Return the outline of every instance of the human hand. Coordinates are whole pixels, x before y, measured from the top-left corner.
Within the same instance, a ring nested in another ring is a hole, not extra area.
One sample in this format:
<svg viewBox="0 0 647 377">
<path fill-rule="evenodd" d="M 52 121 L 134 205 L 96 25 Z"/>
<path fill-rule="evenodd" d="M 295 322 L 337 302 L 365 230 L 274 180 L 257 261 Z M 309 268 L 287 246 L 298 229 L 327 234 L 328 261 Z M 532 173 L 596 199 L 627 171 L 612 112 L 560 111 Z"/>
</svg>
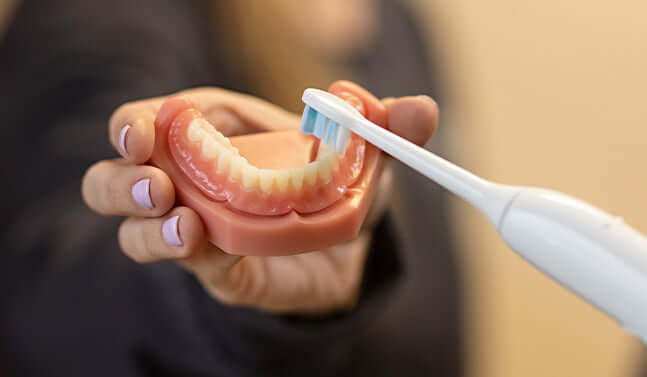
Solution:
<svg viewBox="0 0 647 377">
<path fill-rule="evenodd" d="M 167 96 L 124 104 L 111 117 L 109 128 L 111 142 L 124 158 L 98 162 L 89 168 L 83 180 L 82 193 L 87 205 L 97 213 L 108 216 L 128 216 L 119 229 L 119 243 L 124 253 L 140 264 L 173 259 L 197 277 L 209 294 L 224 303 L 280 313 L 319 313 L 351 307 L 358 292 L 371 235 L 370 228 L 385 207 L 390 175 L 382 174 L 377 194 L 363 230 L 356 239 L 324 250 L 289 256 L 270 257 L 230 255 L 207 241 L 203 224 L 197 213 L 187 207 L 175 207 L 175 193 L 173 183 L 162 170 L 145 164 L 152 154 L 155 135 L 154 119 Z M 214 88 L 202 88 L 185 91 L 174 95 L 185 97 L 195 105 L 200 112 L 226 136 L 298 127 L 301 118 L 253 97 Z M 360 87 L 342 80 L 332 85 L 330 90 L 355 105 L 364 107 L 370 118 L 371 112 L 387 117 L 390 130 L 418 144 L 424 144 L 431 136 L 437 124 L 437 106 L 429 97 L 408 97 L 379 101 Z"/>
</svg>

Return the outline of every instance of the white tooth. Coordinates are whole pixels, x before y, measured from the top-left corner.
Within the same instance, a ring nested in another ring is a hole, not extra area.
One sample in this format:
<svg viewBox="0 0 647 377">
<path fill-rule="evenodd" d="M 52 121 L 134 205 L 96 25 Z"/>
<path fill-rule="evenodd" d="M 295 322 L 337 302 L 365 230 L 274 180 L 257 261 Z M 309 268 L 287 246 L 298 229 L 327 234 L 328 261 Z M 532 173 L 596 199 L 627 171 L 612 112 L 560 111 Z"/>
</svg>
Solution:
<svg viewBox="0 0 647 377">
<path fill-rule="evenodd" d="M 231 178 L 237 181 L 240 181 L 243 166 L 245 166 L 247 162 L 243 157 L 239 156 L 236 156 L 231 159 L 230 166 L 230 170 L 229 174 Z"/>
<path fill-rule="evenodd" d="M 339 156 L 335 153 L 331 159 L 331 171 L 334 175 L 339 169 Z"/>
<path fill-rule="evenodd" d="M 231 159 L 234 155 L 231 151 L 225 150 L 223 150 L 219 155 L 216 172 L 218 173 L 222 173 L 229 167 L 231 160 Z"/>
<path fill-rule="evenodd" d="M 203 139 L 204 134 L 203 130 L 200 126 L 200 124 L 199 119 L 192 120 L 188 127 L 188 139 L 192 142 L 197 142 Z"/>
<path fill-rule="evenodd" d="M 322 183 L 327 183 L 331 176 L 332 159 L 328 158 L 326 158 L 326 159 L 320 162 L 320 167 L 319 165 L 318 172 L 319 176 Z"/>
<path fill-rule="evenodd" d="M 252 189 L 258 186 L 259 173 L 259 169 L 253 166 L 248 164 L 244 164 L 242 168 L 242 176 L 243 186 L 247 189 Z"/>
<path fill-rule="evenodd" d="M 320 166 L 320 165 L 317 161 L 307 164 L 304 168 L 305 172 L 304 173 L 304 179 L 306 183 L 307 184 L 312 186 L 316 184 L 317 178 L 317 173 Z"/>
<path fill-rule="evenodd" d="M 213 133 L 215 141 L 224 146 L 231 147 L 231 143 L 228 138 L 227 138 L 218 131 L 214 129 L 214 133 Z"/>
<path fill-rule="evenodd" d="M 290 177 L 291 182 L 294 188 L 297 192 L 301 190 L 303 185 L 304 175 L 305 171 L 304 168 L 295 168 L 297 169 L 292 169 L 289 171 Z"/>
<path fill-rule="evenodd" d="M 284 192 L 288 189 L 287 188 L 289 182 L 290 172 L 289 170 L 282 169 L 284 170 L 280 170 L 275 173 L 275 178 L 277 185 L 278 188 L 280 192 Z"/>
<path fill-rule="evenodd" d="M 208 159 L 214 159 L 219 156 L 218 155 L 219 149 L 214 139 L 211 135 L 209 135 L 203 139 L 201 149 L 202 154 Z"/>
<path fill-rule="evenodd" d="M 270 193 L 272 190 L 273 185 L 275 178 L 275 174 L 277 174 L 272 171 L 267 169 L 260 169 L 259 172 L 260 182 L 260 186 L 263 192 L 266 193 Z"/>
</svg>

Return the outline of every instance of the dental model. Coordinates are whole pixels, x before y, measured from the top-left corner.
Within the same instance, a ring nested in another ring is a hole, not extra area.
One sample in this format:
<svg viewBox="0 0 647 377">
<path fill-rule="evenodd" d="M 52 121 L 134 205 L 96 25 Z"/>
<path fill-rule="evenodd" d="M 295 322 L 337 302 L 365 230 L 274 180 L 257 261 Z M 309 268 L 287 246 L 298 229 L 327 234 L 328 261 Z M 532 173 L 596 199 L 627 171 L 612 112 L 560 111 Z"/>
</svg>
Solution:
<svg viewBox="0 0 647 377">
<path fill-rule="evenodd" d="M 151 163 L 163 169 L 175 183 L 177 201 L 194 209 L 203 219 L 209 240 L 228 253 L 242 255 L 284 255 L 324 248 L 353 239 L 359 231 L 373 196 L 381 157 L 379 151 L 357 136 L 352 137 L 344 154 L 340 154 L 314 137 L 301 134 L 298 129 L 258 133 L 227 138 L 211 125 L 191 103 L 182 98 L 169 99 L 162 105 L 156 120 L 156 141 Z"/>
</svg>

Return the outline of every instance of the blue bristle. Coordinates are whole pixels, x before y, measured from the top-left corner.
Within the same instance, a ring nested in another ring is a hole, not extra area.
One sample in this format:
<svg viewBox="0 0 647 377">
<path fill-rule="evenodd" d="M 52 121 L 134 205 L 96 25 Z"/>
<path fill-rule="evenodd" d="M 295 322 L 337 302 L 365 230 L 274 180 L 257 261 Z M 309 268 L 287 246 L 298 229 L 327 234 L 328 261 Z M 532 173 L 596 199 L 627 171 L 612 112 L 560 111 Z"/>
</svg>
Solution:
<svg viewBox="0 0 647 377">
<path fill-rule="evenodd" d="M 319 113 L 317 113 L 316 118 L 314 124 L 314 134 L 317 138 L 322 139 L 324 135 L 326 128 L 327 118 L 323 115 Z"/>
<path fill-rule="evenodd" d="M 301 132 L 305 134 L 312 134 L 315 127 L 314 123 L 317 116 L 317 111 L 306 105 L 303 113 L 301 127 Z"/>
<path fill-rule="evenodd" d="M 330 145 L 338 151 L 341 155 L 344 151 L 348 141 L 348 131 L 346 130 L 333 120 L 328 118 L 314 109 L 307 105 L 306 105 L 303 113 L 301 125 L 301 132 L 305 134 L 312 134 L 318 138 L 324 143 Z"/>
</svg>

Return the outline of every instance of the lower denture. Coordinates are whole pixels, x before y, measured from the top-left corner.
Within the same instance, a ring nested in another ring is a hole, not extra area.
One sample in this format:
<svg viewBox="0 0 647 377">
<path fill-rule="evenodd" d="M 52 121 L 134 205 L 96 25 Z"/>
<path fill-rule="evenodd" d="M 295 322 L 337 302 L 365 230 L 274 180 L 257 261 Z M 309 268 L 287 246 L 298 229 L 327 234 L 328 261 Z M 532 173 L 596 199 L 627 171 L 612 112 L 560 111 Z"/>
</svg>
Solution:
<svg viewBox="0 0 647 377">
<path fill-rule="evenodd" d="M 225 202 L 234 210 L 249 214 L 266 216 L 283 215 L 293 210 L 302 214 L 306 214 L 320 211 L 332 205 L 343 197 L 348 187 L 355 182 L 361 171 L 364 158 L 365 141 L 354 134 L 344 156 L 339 156 L 337 166 L 332 166 L 330 172 L 314 171 L 314 179 L 306 174 L 301 185 L 295 184 L 290 176 L 285 190 L 280 190 L 276 179 L 273 179 L 272 186 L 269 190 L 262 190 L 259 176 L 252 174 L 254 182 L 243 185 L 243 179 L 251 177 L 243 172 L 232 174 L 230 165 L 225 169 L 217 169 L 218 157 L 213 157 L 220 153 L 232 153 L 237 156 L 239 151 L 214 128 L 210 126 L 199 112 L 193 108 L 188 108 L 178 114 L 173 120 L 169 128 L 168 147 L 176 163 L 187 177 L 208 197 L 214 201 Z M 191 123 L 200 121 L 203 132 L 212 134 L 204 136 L 220 142 L 217 153 L 207 147 L 211 156 L 205 156 L 202 148 L 204 141 L 213 143 L 216 141 L 190 140 L 189 135 Z M 245 170 L 254 170 L 244 157 L 248 156 L 243 156 Z M 289 145 L 276 145 L 275 148 L 294 148 Z M 277 170 L 264 170 L 262 174 L 276 173 Z M 281 169 L 283 176 L 288 175 L 288 170 Z M 307 169 L 315 169 L 315 165 L 310 165 Z"/>
<path fill-rule="evenodd" d="M 276 180 L 270 196 L 261 189 L 249 190 L 241 189 L 240 181 L 229 179 L 228 171 L 222 171 L 214 176 L 204 173 L 213 170 L 214 163 L 201 163 L 199 146 L 190 144 L 180 126 L 185 126 L 195 119 L 205 120 L 190 101 L 177 97 L 169 99 L 161 106 L 155 121 L 155 145 L 149 163 L 163 170 L 173 181 L 178 205 L 188 206 L 201 217 L 208 240 L 225 252 L 237 255 L 287 255 L 309 251 L 319 250 L 351 240 L 357 236 L 376 192 L 378 173 L 383 163 L 380 150 L 358 138 L 356 146 L 351 146 L 345 156 L 346 164 L 339 164 L 327 183 L 307 187 L 305 180 L 299 190 L 281 190 Z M 319 150 L 317 139 L 304 135 L 297 130 L 263 132 L 259 125 L 259 133 L 217 139 L 225 146 L 238 148 L 242 156 L 247 156 L 251 165 L 267 169 L 295 168 L 306 165 L 315 159 Z M 363 106 L 361 112 L 376 124 L 386 125 L 386 112 L 377 99 L 359 88 L 353 88 L 353 92 L 361 99 Z M 347 85 L 343 84 L 333 88 L 341 96 Z M 286 208 L 294 208 L 279 216 Z M 265 147 L 266 153 L 257 152 Z"/>
</svg>

